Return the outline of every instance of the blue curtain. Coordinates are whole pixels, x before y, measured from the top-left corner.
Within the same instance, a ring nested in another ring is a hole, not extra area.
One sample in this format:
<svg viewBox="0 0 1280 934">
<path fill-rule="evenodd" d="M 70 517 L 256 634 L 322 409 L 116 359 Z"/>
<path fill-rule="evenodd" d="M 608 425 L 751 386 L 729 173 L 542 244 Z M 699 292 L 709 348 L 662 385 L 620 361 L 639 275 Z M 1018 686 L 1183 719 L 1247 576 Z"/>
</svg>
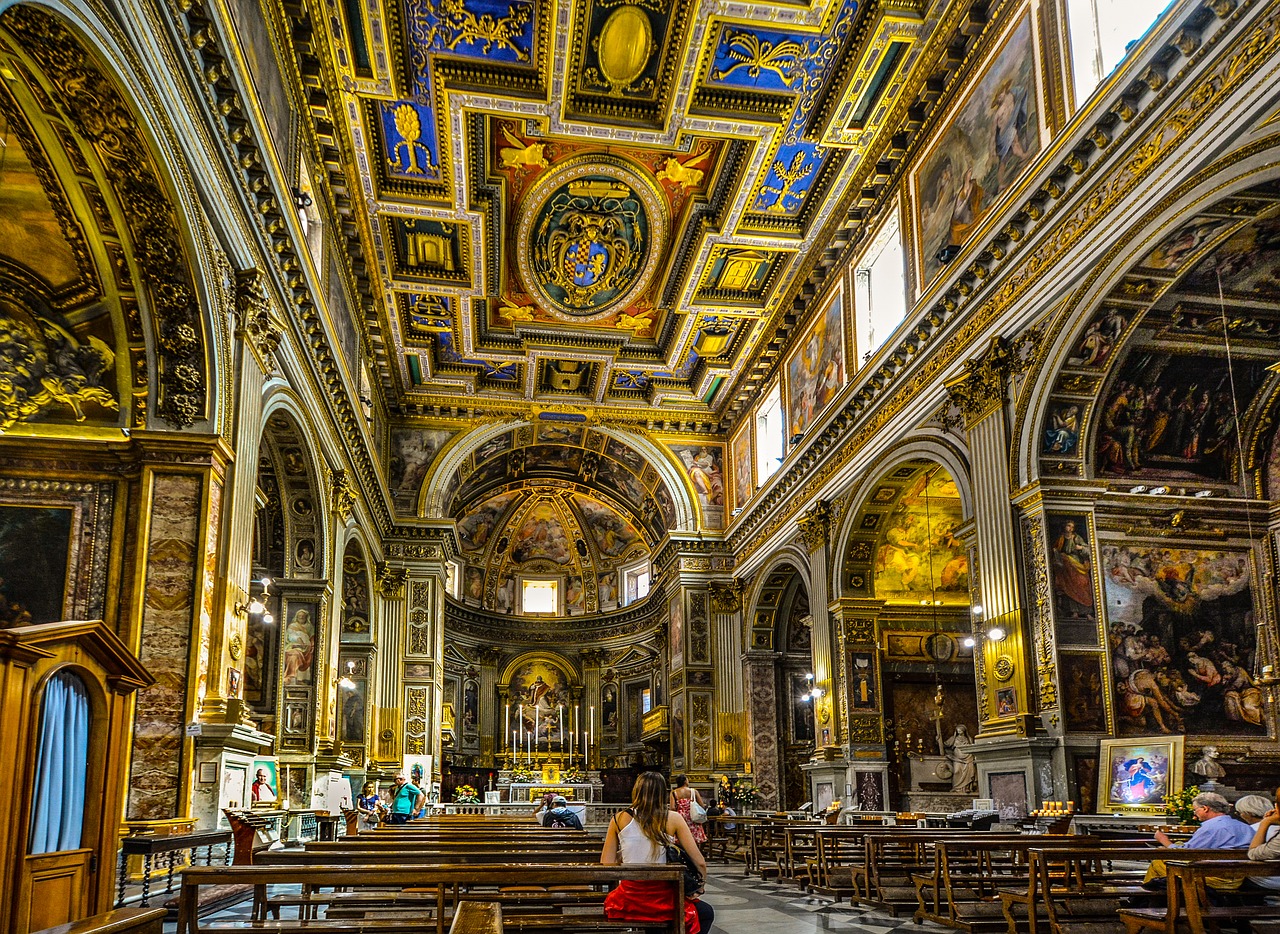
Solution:
<svg viewBox="0 0 1280 934">
<path fill-rule="evenodd" d="M 42 713 L 34 784 L 29 853 L 37 854 L 77 849 L 81 847 L 86 790 L 90 720 L 89 698 L 84 682 L 75 673 L 64 671 L 51 678 L 46 687 Z"/>
</svg>

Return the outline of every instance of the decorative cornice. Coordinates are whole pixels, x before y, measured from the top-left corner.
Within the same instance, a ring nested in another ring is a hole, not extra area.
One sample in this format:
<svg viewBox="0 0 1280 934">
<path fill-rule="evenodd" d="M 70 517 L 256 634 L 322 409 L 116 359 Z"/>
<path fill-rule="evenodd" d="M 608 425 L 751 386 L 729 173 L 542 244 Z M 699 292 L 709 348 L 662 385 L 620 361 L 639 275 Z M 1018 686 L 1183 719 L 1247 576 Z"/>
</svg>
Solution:
<svg viewBox="0 0 1280 934">
<path fill-rule="evenodd" d="M 995 336 L 982 356 L 964 363 L 965 371 L 962 375 L 947 381 L 945 385 L 948 395 L 960 410 L 965 420 L 966 428 L 971 430 L 976 424 L 1001 407 L 1007 399 L 1008 380 L 1011 370 L 1012 355 L 1002 338 Z"/>
</svg>

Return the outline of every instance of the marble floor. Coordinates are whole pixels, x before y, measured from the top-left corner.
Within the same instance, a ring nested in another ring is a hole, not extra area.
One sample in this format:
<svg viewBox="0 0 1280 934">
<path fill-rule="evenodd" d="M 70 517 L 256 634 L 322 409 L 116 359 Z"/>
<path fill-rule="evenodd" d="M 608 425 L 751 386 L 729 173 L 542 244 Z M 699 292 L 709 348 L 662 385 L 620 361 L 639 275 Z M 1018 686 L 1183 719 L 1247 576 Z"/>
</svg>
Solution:
<svg viewBox="0 0 1280 934">
<path fill-rule="evenodd" d="M 896 931 L 912 931 L 918 934 L 939 934 L 950 929 L 930 923 L 916 925 L 907 917 L 895 918 L 886 912 L 851 906 L 846 902 L 836 903 L 829 899 L 809 895 L 792 886 L 763 881 L 756 877 L 744 877 L 741 864 L 710 865 L 705 897 L 715 910 L 713 932 L 720 934 L 813 934 L 826 931 L 842 934 L 889 934 Z"/>
<path fill-rule="evenodd" d="M 810 896 L 791 886 L 763 881 L 756 877 L 744 877 L 741 864 L 730 863 L 710 865 L 705 898 L 716 909 L 712 934 L 816 934 L 821 931 L 839 934 L 888 934 L 899 931 L 917 934 L 941 934 L 949 929 L 933 924 L 914 925 L 909 917 L 895 918 L 886 913 L 833 902 L 829 899 Z M 246 901 L 214 915 L 218 920 L 248 920 L 250 904 Z M 171 922 L 165 925 L 166 934 L 176 931 L 176 925 Z"/>
</svg>

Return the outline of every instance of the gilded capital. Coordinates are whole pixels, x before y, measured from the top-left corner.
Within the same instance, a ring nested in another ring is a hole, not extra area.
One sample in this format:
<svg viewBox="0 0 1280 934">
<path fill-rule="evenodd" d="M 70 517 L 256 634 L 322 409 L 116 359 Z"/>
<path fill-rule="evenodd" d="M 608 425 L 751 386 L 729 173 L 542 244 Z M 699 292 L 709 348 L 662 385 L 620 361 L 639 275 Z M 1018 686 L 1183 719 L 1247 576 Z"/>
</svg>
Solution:
<svg viewBox="0 0 1280 934">
<path fill-rule="evenodd" d="M 236 335 L 247 340 L 265 364 L 269 364 L 283 337 L 283 328 L 271 314 L 265 276 L 260 269 L 251 268 L 236 272 L 235 297 L 237 324 Z"/>
<path fill-rule="evenodd" d="M 734 580 L 727 583 L 710 583 L 709 588 L 709 596 L 711 609 L 715 612 L 723 614 L 732 614 L 740 612 L 741 606 L 742 585 L 740 581 Z"/>
<path fill-rule="evenodd" d="M 377 562 L 375 567 L 377 586 L 382 596 L 387 599 L 399 599 L 404 597 L 405 587 L 407 579 L 407 569 L 390 567 L 384 562 Z"/>
<path fill-rule="evenodd" d="M 820 501 L 800 516 L 797 522 L 800 531 L 799 538 L 807 551 L 812 552 L 817 550 L 826 543 L 828 536 L 828 529 L 830 517 L 830 505 L 824 501 Z"/>
<path fill-rule="evenodd" d="M 330 471 L 331 498 L 332 510 L 338 517 L 340 521 L 345 523 L 350 517 L 356 502 L 355 489 L 345 468 L 338 468 Z"/>
<path fill-rule="evenodd" d="M 965 361 L 965 373 L 946 382 L 945 386 L 950 397 L 962 413 L 968 429 L 1002 406 L 1006 398 L 1007 381 L 1013 366 L 1013 356 L 1002 338 L 995 337 L 985 353 L 977 359 Z"/>
</svg>

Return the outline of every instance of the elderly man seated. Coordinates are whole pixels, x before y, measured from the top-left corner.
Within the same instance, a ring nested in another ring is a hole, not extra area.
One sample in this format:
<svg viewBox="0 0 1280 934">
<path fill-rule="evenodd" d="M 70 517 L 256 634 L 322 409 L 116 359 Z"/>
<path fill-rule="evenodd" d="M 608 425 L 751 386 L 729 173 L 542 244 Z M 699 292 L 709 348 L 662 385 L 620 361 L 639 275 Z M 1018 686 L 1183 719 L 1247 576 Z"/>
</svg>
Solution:
<svg viewBox="0 0 1280 934">
<path fill-rule="evenodd" d="M 1221 794 L 1206 792 L 1193 797 L 1193 814 L 1202 824 L 1184 844 L 1173 844 L 1168 836 L 1161 830 L 1156 833 L 1155 838 L 1162 846 L 1192 849 L 1243 849 L 1249 846 L 1254 834 L 1250 826 L 1231 816 L 1232 805 Z M 1157 891 L 1163 890 L 1167 885 L 1165 864 L 1163 860 L 1152 860 L 1143 884 L 1145 888 Z M 1239 889 L 1239 881 L 1222 880 L 1220 886 L 1211 878 L 1206 880 L 1211 887 L 1220 890 Z"/>
</svg>

